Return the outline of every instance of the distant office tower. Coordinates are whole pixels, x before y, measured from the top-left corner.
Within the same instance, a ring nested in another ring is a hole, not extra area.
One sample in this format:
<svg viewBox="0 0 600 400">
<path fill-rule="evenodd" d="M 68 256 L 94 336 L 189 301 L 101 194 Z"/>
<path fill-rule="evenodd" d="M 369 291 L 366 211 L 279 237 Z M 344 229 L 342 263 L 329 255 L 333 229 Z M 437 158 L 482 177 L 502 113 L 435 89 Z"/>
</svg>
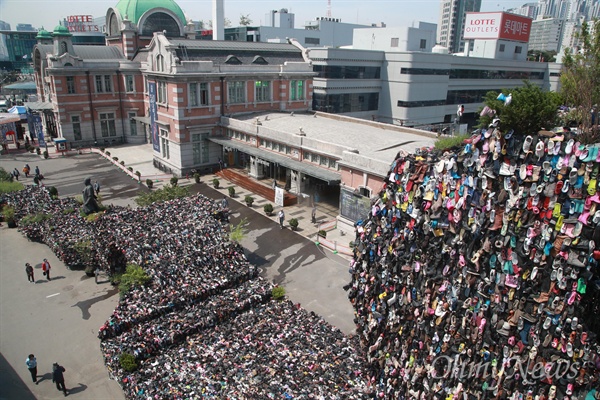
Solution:
<svg viewBox="0 0 600 400">
<path fill-rule="evenodd" d="M 11 25 L 9 23 L 0 20 L 0 30 L 11 30 Z"/>
<path fill-rule="evenodd" d="M 437 40 L 439 44 L 449 49 L 450 53 L 458 53 L 464 51 L 464 43 L 463 36 L 465 16 L 466 12 L 479 12 L 481 7 L 481 0 L 442 0 L 441 4 L 438 28 L 438 35 Z"/>
</svg>

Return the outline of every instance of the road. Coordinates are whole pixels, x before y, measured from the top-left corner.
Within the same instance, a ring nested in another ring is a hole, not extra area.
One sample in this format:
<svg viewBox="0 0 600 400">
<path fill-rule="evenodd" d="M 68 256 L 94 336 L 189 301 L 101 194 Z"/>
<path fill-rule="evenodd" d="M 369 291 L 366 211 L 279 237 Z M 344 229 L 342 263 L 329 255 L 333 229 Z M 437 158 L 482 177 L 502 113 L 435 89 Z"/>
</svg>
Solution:
<svg viewBox="0 0 600 400">
<path fill-rule="evenodd" d="M 43 245 L 29 242 L 15 230 L 3 226 L 0 230 L 0 368 L 0 399 L 47 399 L 62 398 L 62 394 L 55 389 L 49 377 L 53 361 L 65 366 L 67 387 L 71 389 L 71 397 L 85 399 L 119 399 L 123 396 L 117 383 L 110 380 L 103 364 L 96 335 L 97 329 L 109 316 L 119 299 L 116 291 L 108 284 L 97 285 L 80 271 L 70 271 Z M 341 287 L 349 281 L 347 261 L 322 249 L 309 240 L 288 229 L 281 230 L 277 224 L 259 212 L 231 199 L 232 223 L 236 224 L 244 218 L 247 222 L 247 235 L 242 242 L 249 260 L 262 268 L 262 276 L 283 286 L 291 300 L 323 316 L 326 320 L 346 333 L 354 332 L 352 307 Z M 81 193 L 84 179 L 89 176 L 101 183 L 103 203 L 125 206 L 134 205 L 133 198 L 142 190 L 148 190 L 100 157 L 92 154 L 45 160 L 33 154 L 25 154 L 2 156 L 0 166 L 9 172 L 16 167 L 20 170 L 26 162 L 34 169 L 37 164 L 46 177 L 45 184 L 57 187 L 60 196 L 73 196 Z M 24 362 L 28 353 L 35 353 L 39 363 L 39 375 L 45 375 L 45 379 L 38 385 L 32 383 Z M 204 184 L 190 186 L 192 193 L 198 192 L 219 201 L 222 195 Z M 49 258 L 55 279 L 49 282 L 42 279 L 40 265 L 43 258 Z M 24 266 L 26 261 L 35 266 L 36 284 L 27 282 Z"/>
</svg>

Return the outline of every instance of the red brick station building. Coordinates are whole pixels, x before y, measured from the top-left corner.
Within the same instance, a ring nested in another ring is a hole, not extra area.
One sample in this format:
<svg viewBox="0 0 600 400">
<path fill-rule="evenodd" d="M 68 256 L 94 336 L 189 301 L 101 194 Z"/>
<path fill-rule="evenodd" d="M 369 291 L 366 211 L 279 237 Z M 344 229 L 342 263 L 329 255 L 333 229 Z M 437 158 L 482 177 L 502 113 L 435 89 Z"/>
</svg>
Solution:
<svg viewBox="0 0 600 400">
<path fill-rule="evenodd" d="M 40 30 L 33 52 L 34 69 L 40 109 L 46 109 L 43 115 L 45 126 L 56 126 L 55 136 L 71 148 L 95 146 L 104 147 L 126 143 L 152 143 L 154 164 L 164 170 L 180 176 L 194 169 L 201 170 L 218 164 L 219 159 L 246 172 L 251 179 L 276 178 L 289 182 L 289 191 L 300 194 L 317 185 L 327 188 L 328 193 L 341 199 L 340 192 L 348 191 L 363 197 L 365 206 L 372 192 L 379 190 L 390 163 L 401 146 L 405 151 L 432 144 L 433 138 L 422 131 L 311 111 L 313 68 L 304 48 L 292 40 L 288 43 L 274 43 L 196 40 L 193 23 L 188 23 L 180 7 L 172 0 L 121 0 L 106 13 L 106 46 L 73 45 L 71 33 L 66 27 L 58 26 L 51 32 Z M 348 213 L 358 207 L 353 203 Z"/>
</svg>

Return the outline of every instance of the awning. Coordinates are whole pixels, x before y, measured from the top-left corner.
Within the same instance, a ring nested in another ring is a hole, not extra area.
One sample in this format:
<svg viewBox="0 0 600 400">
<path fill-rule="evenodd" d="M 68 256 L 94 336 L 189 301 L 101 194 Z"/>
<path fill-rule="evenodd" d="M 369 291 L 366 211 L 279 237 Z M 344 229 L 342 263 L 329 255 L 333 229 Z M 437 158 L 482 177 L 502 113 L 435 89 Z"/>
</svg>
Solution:
<svg viewBox="0 0 600 400">
<path fill-rule="evenodd" d="M 0 113 L 0 124 L 6 124 L 20 121 L 20 116 L 16 114 Z"/>
<path fill-rule="evenodd" d="M 141 116 L 134 116 L 136 117 L 131 117 L 135 120 L 143 123 L 149 125 L 151 124 L 151 121 L 149 117 Z"/>
<path fill-rule="evenodd" d="M 219 138 L 209 137 L 209 140 L 220 145 L 236 149 L 251 155 L 278 164 L 296 171 L 299 171 L 327 182 L 330 184 L 335 184 L 341 182 L 341 174 L 334 171 L 329 170 L 313 165 L 299 161 L 290 158 L 276 153 L 270 152 L 260 148 L 242 143 L 238 141 L 220 137 Z"/>
<path fill-rule="evenodd" d="M 25 102 L 24 105 L 25 107 L 30 109 L 31 110 L 36 111 L 53 110 L 53 107 L 51 102 L 45 102 L 39 101 L 37 102 Z"/>
</svg>

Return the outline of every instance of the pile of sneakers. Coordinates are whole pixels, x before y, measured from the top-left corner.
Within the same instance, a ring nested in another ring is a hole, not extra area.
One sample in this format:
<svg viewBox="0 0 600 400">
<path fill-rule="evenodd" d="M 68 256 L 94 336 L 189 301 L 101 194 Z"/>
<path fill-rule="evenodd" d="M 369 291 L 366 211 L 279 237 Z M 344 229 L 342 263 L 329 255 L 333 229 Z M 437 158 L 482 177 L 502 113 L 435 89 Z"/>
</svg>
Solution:
<svg viewBox="0 0 600 400">
<path fill-rule="evenodd" d="M 355 255 L 351 264 L 352 282 L 346 287 L 355 310 L 358 333 L 367 352 L 369 384 L 380 398 L 478 398 L 482 397 L 547 399 L 582 398 L 599 385 L 600 351 L 597 340 L 600 324 L 589 316 L 600 314 L 600 240 L 599 145 L 583 145 L 573 136 L 544 131 L 532 136 L 520 136 L 511 131 L 503 133 L 493 128 L 478 131 L 457 150 L 397 156 L 370 215 L 356 225 Z"/>
</svg>

